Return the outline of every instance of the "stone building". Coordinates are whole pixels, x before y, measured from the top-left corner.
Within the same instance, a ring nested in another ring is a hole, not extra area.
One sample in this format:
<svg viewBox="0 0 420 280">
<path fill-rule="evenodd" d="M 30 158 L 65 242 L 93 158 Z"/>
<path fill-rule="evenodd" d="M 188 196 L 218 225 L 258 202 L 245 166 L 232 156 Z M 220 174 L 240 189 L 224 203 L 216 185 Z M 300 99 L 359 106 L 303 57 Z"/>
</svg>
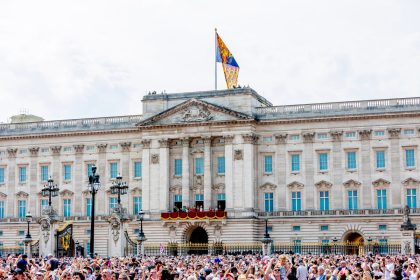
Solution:
<svg viewBox="0 0 420 280">
<path fill-rule="evenodd" d="M 114 241 L 124 239 L 123 231 L 127 238 L 135 239 L 139 226 L 136 216 L 141 209 L 145 212 L 144 230 L 148 243 L 177 242 L 258 242 L 264 234 L 265 218 L 269 218 L 269 230 L 274 242 L 316 242 L 376 240 L 380 242 L 401 241 L 402 206 L 408 205 L 411 209 L 413 223 L 420 223 L 417 206 L 420 178 L 417 166 L 419 152 L 420 98 L 408 98 L 275 106 L 249 87 L 230 90 L 169 94 L 150 94 L 142 97 L 143 115 L 0 124 L 0 248 L 19 245 L 26 232 L 25 215 L 29 210 L 39 223 L 31 223 L 31 232 L 34 240 L 42 239 L 42 209 L 48 206 L 48 199 L 40 194 L 49 176 L 59 185 L 59 196 L 52 198 L 52 205 L 59 217 L 55 223 L 51 221 L 48 245 L 40 245 L 44 252 L 56 250 L 55 230 L 71 223 L 73 228 L 72 238 L 88 249 L 90 222 L 91 196 L 87 189 L 88 178 L 92 165 L 96 166 L 101 182 L 101 188 L 96 197 L 95 252 L 101 255 L 121 255 L 124 242 Z M 110 192 L 110 187 L 119 172 L 129 186 L 128 194 L 122 196 L 122 206 L 127 208 L 128 217 L 115 232 L 110 224 L 109 215 L 117 205 L 116 196 Z M 196 207 L 203 210 L 192 218 L 171 212 L 184 207 Z M 225 212 L 221 217 L 213 217 L 209 208 Z"/>
</svg>

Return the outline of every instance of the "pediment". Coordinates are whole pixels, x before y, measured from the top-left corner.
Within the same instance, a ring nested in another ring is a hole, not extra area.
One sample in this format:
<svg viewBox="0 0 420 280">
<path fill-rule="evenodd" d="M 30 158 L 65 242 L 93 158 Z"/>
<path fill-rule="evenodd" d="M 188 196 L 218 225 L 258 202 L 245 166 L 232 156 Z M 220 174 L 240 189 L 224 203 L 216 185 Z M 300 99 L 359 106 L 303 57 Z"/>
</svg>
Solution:
<svg viewBox="0 0 420 280">
<path fill-rule="evenodd" d="M 332 183 L 329 182 L 324 180 L 322 180 L 318 182 L 314 185 L 319 189 L 328 189 L 332 187 Z"/>
<path fill-rule="evenodd" d="M 390 184 L 390 182 L 382 178 L 380 178 L 372 182 L 372 185 L 375 187 L 380 187 L 389 186 Z"/>
<path fill-rule="evenodd" d="M 302 183 L 295 181 L 292 182 L 287 185 L 289 188 L 296 188 L 300 189 L 304 187 L 304 183 L 303 185 Z"/>
<path fill-rule="evenodd" d="M 403 181 L 402 182 L 403 185 L 406 186 L 418 186 L 420 182 L 420 181 L 411 177 L 408 178 Z"/>
<path fill-rule="evenodd" d="M 17 198 L 18 197 L 25 198 L 29 196 L 29 194 L 23 191 L 18 191 L 20 192 L 16 193 Z"/>
<path fill-rule="evenodd" d="M 207 122 L 225 122 L 234 121 L 255 120 L 252 116 L 239 112 L 217 105 L 201 100 L 191 99 L 184 102 L 140 122 L 135 126 L 140 127 L 151 127 L 156 126 L 179 125 L 193 124 Z"/>
<path fill-rule="evenodd" d="M 260 186 L 260 189 L 263 191 L 273 191 L 275 190 L 277 186 L 271 183 L 268 182 Z"/>
<path fill-rule="evenodd" d="M 7 196 L 8 195 L 2 192 L 0 192 L 0 197 L 2 198 L 6 198 Z"/>
<path fill-rule="evenodd" d="M 71 196 L 75 193 L 67 189 L 63 189 L 65 190 L 60 191 L 60 195 L 63 196 Z"/>
<path fill-rule="evenodd" d="M 131 194 L 135 194 L 133 195 L 137 194 L 141 194 L 142 192 L 142 190 L 138 187 L 134 187 L 134 188 L 130 190 Z"/>
<path fill-rule="evenodd" d="M 361 186 L 361 182 L 351 179 L 343 183 L 344 187 L 348 188 L 352 188 L 359 187 Z"/>
</svg>

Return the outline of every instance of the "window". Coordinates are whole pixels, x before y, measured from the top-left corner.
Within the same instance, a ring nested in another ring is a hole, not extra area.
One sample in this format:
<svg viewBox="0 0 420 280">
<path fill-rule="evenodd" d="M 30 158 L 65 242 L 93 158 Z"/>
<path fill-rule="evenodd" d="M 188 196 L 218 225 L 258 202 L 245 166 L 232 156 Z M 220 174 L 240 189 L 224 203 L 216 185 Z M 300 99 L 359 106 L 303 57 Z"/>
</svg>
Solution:
<svg viewBox="0 0 420 280">
<path fill-rule="evenodd" d="M 301 192 L 292 192 L 292 211 L 301 211 Z"/>
<path fill-rule="evenodd" d="M 0 231 L 0 236 L 3 236 L 3 231 Z M 2 245 L 2 243 L 0 243 L 0 248 Z"/>
<path fill-rule="evenodd" d="M 385 131 L 383 130 L 379 130 L 381 131 L 376 131 L 374 132 L 374 136 L 378 137 L 382 137 L 385 136 Z"/>
<path fill-rule="evenodd" d="M 204 141 L 201 139 L 197 140 L 196 139 L 196 144 L 204 144 Z"/>
<path fill-rule="evenodd" d="M 141 146 L 141 144 L 139 143 L 134 143 L 133 146 L 133 148 L 140 148 Z"/>
<path fill-rule="evenodd" d="M 356 169 L 356 152 L 347 152 L 347 169 L 352 170 Z"/>
<path fill-rule="evenodd" d="M 226 198 L 225 193 L 221 193 L 217 194 L 217 210 L 222 211 L 224 211 L 226 207 Z"/>
<path fill-rule="evenodd" d="M 93 168 L 94 164 L 90 163 L 88 164 L 87 165 L 87 173 L 88 177 L 93 175 L 92 170 L 92 166 Z"/>
<path fill-rule="evenodd" d="M 1 167 L 0 168 L 0 184 L 5 182 L 5 168 Z"/>
<path fill-rule="evenodd" d="M 47 166 L 41 166 L 41 181 L 44 182 L 48 181 L 49 176 L 48 175 L 49 171 L 49 167 Z"/>
<path fill-rule="evenodd" d="M 269 193 L 264 193 L 264 208 L 265 212 L 273 212 L 273 193 L 271 192 Z"/>
<path fill-rule="evenodd" d="M 65 152 L 71 152 L 72 151 L 72 147 L 64 147 L 63 150 Z"/>
<path fill-rule="evenodd" d="M 110 163 L 110 177 L 111 179 L 115 179 L 118 175 L 118 163 L 114 162 Z"/>
<path fill-rule="evenodd" d="M 110 150 L 117 150 L 118 149 L 118 145 L 110 145 Z"/>
<path fill-rule="evenodd" d="M 182 176 L 182 159 L 175 159 L 174 162 L 174 175 L 177 176 Z"/>
<path fill-rule="evenodd" d="M 301 240 L 293 240 L 293 246 L 294 244 L 293 249 L 294 253 L 300 254 L 302 250 L 300 249 L 302 249 Z"/>
<path fill-rule="evenodd" d="M 24 200 L 19 200 L 18 203 L 18 217 L 21 218 L 25 218 L 26 216 L 26 201 Z"/>
<path fill-rule="evenodd" d="M 385 151 L 381 150 L 382 151 L 376 151 L 376 168 L 379 169 L 385 169 Z"/>
<path fill-rule="evenodd" d="M 272 157 L 271 155 L 269 156 L 264 156 L 264 173 L 272 173 Z"/>
<path fill-rule="evenodd" d="M 113 197 L 112 197 L 110 198 L 109 199 L 109 209 L 111 210 L 117 207 L 118 205 L 118 203 L 117 198 Z"/>
<path fill-rule="evenodd" d="M 134 215 L 138 215 L 142 209 L 142 198 L 139 196 L 135 197 L 133 197 L 133 213 Z"/>
<path fill-rule="evenodd" d="M 325 210 L 329 210 L 329 192 L 327 191 L 320 191 L 320 210 L 327 211 Z"/>
<path fill-rule="evenodd" d="M 406 162 L 406 167 L 410 168 L 415 167 L 415 156 L 414 149 L 407 149 L 405 150 Z"/>
<path fill-rule="evenodd" d="M 26 174 L 26 167 L 19 167 L 19 182 L 21 183 L 25 183 L 27 179 L 25 178 L 27 177 Z"/>
<path fill-rule="evenodd" d="M 385 224 L 381 224 L 379 225 L 378 226 L 378 230 L 383 231 L 387 230 L 387 225 Z"/>
<path fill-rule="evenodd" d="M 20 230 L 19 232 L 18 230 L 18 235 L 20 236 L 24 236 L 25 235 L 25 231 L 24 230 Z"/>
<path fill-rule="evenodd" d="M 142 162 L 138 161 L 136 162 L 134 162 L 134 178 L 141 178 L 142 176 Z"/>
<path fill-rule="evenodd" d="M 86 216 L 89 217 L 91 216 L 92 208 L 92 198 L 86 198 Z"/>
<path fill-rule="evenodd" d="M 195 174 L 198 175 L 203 175 L 203 158 L 195 158 Z"/>
<path fill-rule="evenodd" d="M 268 233 L 272 233 L 273 231 L 273 227 L 271 226 L 267 226 L 267 231 Z"/>
<path fill-rule="evenodd" d="M 328 170 L 328 154 L 326 153 L 320 153 L 319 156 L 319 169 L 320 171 L 324 171 Z"/>
<path fill-rule="evenodd" d="M 0 219 L 3 219 L 5 216 L 5 205 L 4 201 L 0 201 Z"/>
<path fill-rule="evenodd" d="M 219 175 L 224 174 L 225 174 L 225 158 L 223 155 L 222 157 L 218 157 L 217 160 L 217 172 Z"/>
<path fill-rule="evenodd" d="M 41 148 L 41 153 L 48 153 L 49 152 L 49 148 Z"/>
<path fill-rule="evenodd" d="M 90 241 L 87 241 L 86 244 L 85 249 L 86 247 L 86 256 L 90 256 Z"/>
<path fill-rule="evenodd" d="M 328 139 L 328 134 L 326 133 L 318 133 L 317 135 L 319 140 L 323 140 Z"/>
<path fill-rule="evenodd" d="M 416 189 L 407 189 L 407 206 L 410 208 L 416 208 Z"/>
<path fill-rule="evenodd" d="M 358 208 L 358 195 L 357 190 L 352 190 L 348 191 L 348 209 L 351 210 L 357 210 Z"/>
<path fill-rule="evenodd" d="M 47 208 L 49 206 L 48 199 L 41 199 L 40 203 L 41 207 L 41 212 L 42 214 L 42 210 Z"/>
<path fill-rule="evenodd" d="M 182 195 L 178 194 L 175 194 L 174 197 L 174 210 L 177 211 L 181 210 L 182 208 Z"/>
<path fill-rule="evenodd" d="M 377 205 L 378 209 L 385 209 L 387 208 L 386 199 L 386 189 L 381 189 L 377 190 Z"/>
<path fill-rule="evenodd" d="M 290 135 L 290 140 L 294 141 L 298 141 L 300 139 L 300 135 L 296 134 L 292 135 Z"/>
<path fill-rule="evenodd" d="M 321 225 L 320 228 L 321 231 L 328 231 L 329 230 L 329 226 L 327 225 Z"/>
<path fill-rule="evenodd" d="M 63 202 L 63 216 L 66 217 L 70 217 L 71 215 L 71 199 L 64 199 Z"/>
<path fill-rule="evenodd" d="M 300 154 L 292 154 L 291 157 L 291 171 L 294 172 L 299 172 L 300 170 Z"/>
<path fill-rule="evenodd" d="M 63 167 L 64 171 L 63 169 L 64 175 L 64 181 L 70 181 L 72 177 L 72 173 L 71 166 L 70 164 L 65 164 Z"/>
<path fill-rule="evenodd" d="M 91 145 L 89 146 L 87 146 L 86 149 L 88 151 L 94 151 L 95 150 L 95 146 Z"/>
<path fill-rule="evenodd" d="M 268 143 L 272 142 L 272 137 L 263 137 L 263 142 Z"/>
<path fill-rule="evenodd" d="M 414 135 L 415 133 L 414 129 L 404 129 L 403 132 L 404 135 Z"/>
<path fill-rule="evenodd" d="M 133 230 L 133 234 L 137 236 L 139 234 L 140 230 L 138 228 Z"/>
<path fill-rule="evenodd" d="M 203 208 L 204 204 L 204 195 L 202 194 L 196 194 L 195 197 L 195 207 L 198 208 Z"/>
<path fill-rule="evenodd" d="M 23 155 L 27 153 L 27 149 L 21 149 L 18 151 L 20 152 L 18 153 Z"/>
<path fill-rule="evenodd" d="M 345 134 L 345 138 L 356 138 L 356 132 L 346 132 Z"/>
<path fill-rule="evenodd" d="M 293 226 L 292 230 L 295 231 L 301 231 L 301 227 L 299 226 Z"/>
</svg>

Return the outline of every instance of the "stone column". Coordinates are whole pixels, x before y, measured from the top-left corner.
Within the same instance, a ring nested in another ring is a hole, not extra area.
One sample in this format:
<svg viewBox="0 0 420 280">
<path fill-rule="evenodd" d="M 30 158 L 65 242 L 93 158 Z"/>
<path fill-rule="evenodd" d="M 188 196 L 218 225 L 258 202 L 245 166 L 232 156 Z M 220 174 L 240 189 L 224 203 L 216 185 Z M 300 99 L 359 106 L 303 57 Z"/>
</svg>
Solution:
<svg viewBox="0 0 420 280">
<path fill-rule="evenodd" d="M 7 149 L 9 162 L 8 165 L 8 176 L 7 193 L 11 195 L 7 195 L 7 216 L 14 217 L 17 212 L 15 212 L 16 207 L 15 196 L 14 194 L 16 193 L 17 185 L 19 184 L 19 180 L 16 175 L 17 166 L 16 165 L 16 158 L 17 148 L 9 148 Z M 17 178 L 17 183 L 16 181 Z"/>
<path fill-rule="evenodd" d="M 212 207 L 211 203 L 212 199 L 211 194 L 212 196 L 212 171 L 211 164 L 212 160 L 211 153 L 211 138 L 209 137 L 204 139 L 204 209 L 207 210 Z"/>
<path fill-rule="evenodd" d="M 107 187 L 109 179 L 109 175 L 106 171 L 107 164 L 106 157 L 107 144 L 98 144 L 97 147 L 98 156 L 96 165 L 97 167 L 97 172 L 100 176 L 101 187 L 95 196 L 96 201 L 95 208 L 95 214 L 98 215 L 102 214 L 105 215 L 109 215 L 106 211 L 108 202 L 106 199 L 106 195 Z"/>
<path fill-rule="evenodd" d="M 254 199 L 255 201 L 256 183 L 256 178 L 255 174 L 257 165 L 256 166 L 255 145 L 257 143 L 258 137 L 254 134 L 243 135 L 244 144 L 243 147 L 244 160 L 243 161 L 243 174 L 244 178 L 243 185 L 244 186 L 243 207 L 245 211 L 254 211 L 255 206 Z"/>
<path fill-rule="evenodd" d="M 183 145 L 182 160 L 182 205 L 187 207 L 191 207 L 190 202 L 190 177 L 189 150 L 189 145 L 190 141 L 187 137 L 182 140 Z"/>
<path fill-rule="evenodd" d="M 306 132 L 302 134 L 305 145 L 304 146 L 304 152 L 303 152 L 305 168 L 305 187 L 304 191 L 305 197 L 305 204 L 302 206 L 303 210 L 314 210 L 315 206 L 315 198 L 314 200 L 315 195 L 314 176 L 315 172 L 314 159 L 313 142 L 315 134 L 314 132 Z"/>
<path fill-rule="evenodd" d="M 391 161 L 390 162 L 391 178 L 392 182 L 391 187 L 391 192 L 389 196 L 391 200 L 389 207 L 396 208 L 400 208 L 406 204 L 401 205 L 402 200 L 401 195 L 401 188 L 400 181 L 401 183 L 400 172 L 401 168 L 400 151 L 400 143 L 399 139 L 401 128 L 392 128 L 388 130 L 390 141 L 390 157 Z"/>
<path fill-rule="evenodd" d="M 372 191 L 371 193 L 372 188 L 371 167 L 371 147 L 370 143 L 371 135 L 372 130 L 360 130 L 359 134 L 361 142 L 361 170 L 362 192 L 359 196 L 362 199 L 361 204 L 361 208 L 368 209 L 372 208 Z"/>
<path fill-rule="evenodd" d="M 150 187 L 151 189 L 150 182 L 150 148 L 151 140 L 149 139 L 145 139 L 141 141 L 143 146 L 142 151 L 142 206 L 142 210 L 149 214 L 150 211 Z"/>
<path fill-rule="evenodd" d="M 37 178 L 38 172 L 38 157 L 39 147 L 31 147 L 29 148 L 30 154 L 30 172 L 29 179 L 30 177 L 29 184 L 29 193 L 27 209 L 32 213 L 36 214 L 40 208 L 40 206 L 37 210 L 37 200 L 38 196 L 37 192 L 38 186 L 38 182 Z"/>
<path fill-rule="evenodd" d="M 75 155 L 75 160 L 73 169 L 73 178 L 72 178 L 74 189 L 75 195 L 80 194 L 87 189 L 88 182 L 83 180 L 83 175 L 84 171 L 83 164 L 83 157 L 84 145 L 74 145 Z M 75 199 L 74 204 L 74 214 L 79 215 L 84 215 L 83 208 L 83 203 L 82 199 Z M 57 147 L 55 153 L 57 158 L 59 158 L 61 147 Z M 102 180 L 105 178 L 101 178 Z"/>
<path fill-rule="evenodd" d="M 278 193 L 277 194 L 277 205 L 275 205 L 275 209 L 282 211 L 286 210 L 286 191 L 287 193 L 286 184 L 286 178 L 289 171 L 287 170 L 286 163 L 289 159 L 286 153 L 286 146 L 287 134 L 275 134 L 276 146 L 276 151 L 275 164 L 276 172 L 274 172 L 276 177 Z"/>
<path fill-rule="evenodd" d="M 159 140 L 160 148 L 159 150 L 160 158 L 159 166 L 160 170 L 160 185 L 159 190 L 160 194 L 159 197 L 160 211 L 168 212 L 169 206 L 169 180 L 170 168 L 169 170 L 170 165 L 169 160 L 169 141 L 170 140 L 166 139 Z"/>
<path fill-rule="evenodd" d="M 224 135 L 225 149 L 225 184 L 226 206 L 226 211 L 228 212 L 232 212 L 233 210 L 233 148 L 232 143 L 234 139 L 234 135 L 226 135 L 225 137 Z"/>
<path fill-rule="evenodd" d="M 131 157 L 130 159 L 131 142 L 121 142 L 120 145 L 122 150 L 121 167 L 121 176 L 123 177 L 123 181 L 128 182 L 130 181 L 130 172 L 129 174 L 130 168 L 130 163 Z M 130 204 L 128 200 L 130 196 L 129 193 L 126 195 L 121 196 L 121 204 L 127 207 L 127 211 Z"/>
<path fill-rule="evenodd" d="M 342 167 L 342 139 L 343 131 L 331 131 L 330 134 L 332 138 L 333 142 L 332 153 L 332 160 L 333 184 L 331 196 L 332 196 L 331 209 L 342 209 L 344 206 L 342 199 L 342 194 L 344 190 L 343 187 L 343 175 L 344 171 Z"/>
</svg>

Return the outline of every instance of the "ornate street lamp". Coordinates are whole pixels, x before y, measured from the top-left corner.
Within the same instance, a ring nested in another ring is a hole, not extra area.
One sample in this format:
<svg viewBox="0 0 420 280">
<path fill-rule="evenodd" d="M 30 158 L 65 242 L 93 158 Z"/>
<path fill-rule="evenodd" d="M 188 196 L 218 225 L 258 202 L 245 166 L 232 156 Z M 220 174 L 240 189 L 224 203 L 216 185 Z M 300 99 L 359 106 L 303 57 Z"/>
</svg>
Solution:
<svg viewBox="0 0 420 280">
<path fill-rule="evenodd" d="M 332 253 L 337 254 L 337 244 L 338 240 L 337 237 L 335 237 L 331 240 L 333 241 L 334 251 L 334 252 Z"/>
<path fill-rule="evenodd" d="M 27 233 L 25 237 L 24 241 L 26 244 L 26 255 L 27 253 L 28 257 L 31 257 L 30 247 L 30 243 L 32 240 L 32 238 L 30 232 L 30 224 L 32 221 L 32 216 L 30 212 L 28 211 L 26 215 L 27 229 Z"/>
<path fill-rule="evenodd" d="M 127 194 L 128 189 L 128 185 L 127 183 L 122 181 L 122 177 L 120 174 L 117 176 L 115 181 L 113 181 L 113 185 L 110 187 L 111 191 L 111 194 L 117 194 L 118 196 L 117 200 L 119 208 L 121 204 L 121 195 Z"/>
<path fill-rule="evenodd" d="M 140 211 L 138 214 L 138 219 L 140 222 L 140 229 L 139 233 L 137 237 L 138 245 L 137 251 L 139 254 L 139 251 L 141 255 L 144 255 L 144 242 L 147 240 L 143 231 L 143 224 L 144 216 L 144 212 L 145 211 L 141 210 Z"/>
<path fill-rule="evenodd" d="M 92 196 L 91 218 L 90 241 L 90 255 L 92 259 L 94 256 L 94 231 L 95 211 L 95 195 L 98 191 L 100 187 L 100 176 L 96 174 L 96 170 L 97 170 L 96 166 L 92 166 L 92 175 L 89 176 L 89 182 L 88 189 Z"/>
<path fill-rule="evenodd" d="M 47 184 L 45 184 L 43 189 L 42 190 L 42 195 L 43 197 L 47 197 L 47 195 L 49 199 L 48 202 L 49 207 L 51 207 L 52 199 L 52 197 L 54 197 L 58 196 L 59 186 L 58 188 L 57 184 L 54 184 L 54 181 L 51 176 L 50 176 L 47 182 Z"/>
</svg>

